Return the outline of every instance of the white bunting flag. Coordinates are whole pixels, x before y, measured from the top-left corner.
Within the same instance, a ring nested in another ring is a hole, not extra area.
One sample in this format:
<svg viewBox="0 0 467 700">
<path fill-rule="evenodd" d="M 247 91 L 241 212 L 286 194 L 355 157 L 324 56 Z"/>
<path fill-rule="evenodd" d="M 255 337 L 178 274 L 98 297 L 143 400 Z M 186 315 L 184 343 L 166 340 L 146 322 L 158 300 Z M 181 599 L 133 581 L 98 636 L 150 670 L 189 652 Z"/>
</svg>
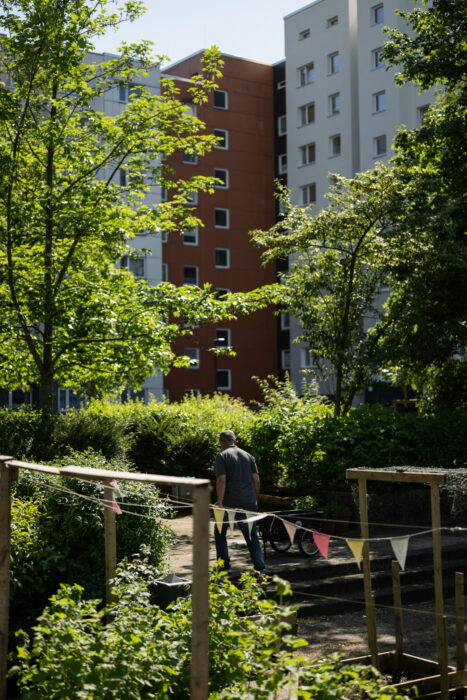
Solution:
<svg viewBox="0 0 467 700">
<path fill-rule="evenodd" d="M 408 547 L 409 540 L 409 536 L 398 536 L 390 539 L 391 545 L 398 562 L 402 570 L 405 570 L 405 566 Z"/>
<path fill-rule="evenodd" d="M 236 520 L 235 521 L 236 511 L 234 510 L 228 510 L 227 512 L 228 516 L 229 524 L 232 532 L 234 529 L 234 527 Z"/>
</svg>

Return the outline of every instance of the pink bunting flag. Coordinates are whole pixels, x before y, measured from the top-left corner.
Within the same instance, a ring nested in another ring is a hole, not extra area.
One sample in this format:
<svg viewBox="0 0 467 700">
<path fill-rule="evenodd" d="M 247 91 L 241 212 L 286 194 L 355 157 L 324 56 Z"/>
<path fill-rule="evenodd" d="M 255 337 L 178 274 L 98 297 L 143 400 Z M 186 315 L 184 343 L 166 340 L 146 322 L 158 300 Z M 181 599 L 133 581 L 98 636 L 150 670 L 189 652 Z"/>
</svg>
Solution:
<svg viewBox="0 0 467 700">
<path fill-rule="evenodd" d="M 121 497 L 122 495 L 117 482 L 116 480 L 111 480 L 108 485 Z"/>
<path fill-rule="evenodd" d="M 285 527 L 289 537 L 291 544 L 293 544 L 297 528 L 295 524 L 290 522 L 291 521 L 283 520 L 281 519 Z"/>
<path fill-rule="evenodd" d="M 113 511 L 118 514 L 122 514 L 122 512 L 116 500 L 114 492 L 112 492 L 112 495 L 109 508 Z"/>
<path fill-rule="evenodd" d="M 329 535 L 317 532 L 313 532 L 313 538 L 318 549 L 325 559 L 328 559 L 328 550 L 330 537 Z"/>
</svg>

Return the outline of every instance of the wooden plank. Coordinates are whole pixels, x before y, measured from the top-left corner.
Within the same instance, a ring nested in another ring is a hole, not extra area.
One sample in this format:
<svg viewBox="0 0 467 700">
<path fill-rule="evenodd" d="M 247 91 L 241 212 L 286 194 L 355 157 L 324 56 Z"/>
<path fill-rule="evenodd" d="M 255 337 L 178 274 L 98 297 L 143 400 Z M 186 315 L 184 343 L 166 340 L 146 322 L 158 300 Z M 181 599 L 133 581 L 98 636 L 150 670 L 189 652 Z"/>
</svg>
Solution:
<svg viewBox="0 0 467 700">
<path fill-rule="evenodd" d="M 441 696 L 443 700 L 447 697 L 447 689 L 446 685 L 447 671 L 447 667 L 446 656 L 444 648 L 445 642 L 445 629 L 443 621 L 444 615 L 443 588 L 442 560 L 441 549 L 441 529 L 440 500 L 439 487 L 437 483 L 430 484 L 431 498 L 432 534 L 433 546 L 434 578 L 435 603 L 437 636 L 438 660 L 441 679 Z"/>
<path fill-rule="evenodd" d="M 209 524 L 209 503 L 211 487 L 209 483 L 203 486 L 198 486 L 193 489 L 193 569 L 192 592 L 192 630 L 190 692 L 190 700 L 207 700 L 209 692 L 208 686 L 209 680 Z"/>
<path fill-rule="evenodd" d="M 27 470 L 89 480 L 103 481 L 116 479 L 120 480 L 135 481 L 150 483 L 173 484 L 189 485 L 194 487 L 210 485 L 210 481 L 206 479 L 191 478 L 139 473 L 133 472 L 124 472 L 71 466 L 60 468 L 14 460 L 9 459 L 8 464 L 12 466 Z"/>
<path fill-rule="evenodd" d="M 108 605 L 115 600 L 109 581 L 115 577 L 117 560 L 116 539 L 116 512 L 109 507 L 105 507 L 113 501 L 113 490 L 109 485 L 104 485 L 104 500 L 106 504 L 104 507 L 105 546 L 105 569 L 106 591 L 106 601 Z"/>
<path fill-rule="evenodd" d="M 465 641 L 464 618 L 464 574 L 460 572 L 455 572 L 455 597 L 456 619 L 456 666 L 458 671 L 463 671 L 465 668 Z"/>
<path fill-rule="evenodd" d="M 374 598 L 371 589 L 371 570 L 369 546 L 369 532 L 368 519 L 367 496 L 367 483 L 365 478 L 358 479 L 361 536 L 364 541 L 362 553 L 363 561 L 364 587 L 365 601 L 367 624 L 368 644 L 373 666 L 378 669 L 378 655 Z"/>
<path fill-rule="evenodd" d="M 400 691 L 407 690 L 416 685 L 421 697 L 427 697 L 426 693 L 433 693 L 433 697 L 440 697 L 439 693 L 440 689 L 440 674 L 430 676 L 422 677 L 396 684 L 393 687 Z M 448 685 L 450 689 L 455 689 L 460 687 L 464 687 L 467 679 L 465 671 L 453 671 L 448 674 Z"/>
<path fill-rule="evenodd" d="M 12 458 L 3 455 L 0 459 L 0 700 L 7 700 L 7 681 L 9 622 L 10 573 L 11 497 L 11 487 L 12 475 L 6 467 L 5 462 Z"/>
<path fill-rule="evenodd" d="M 401 598 L 400 576 L 399 565 L 397 561 L 393 560 L 392 565 L 393 602 L 394 610 L 395 636 L 395 656 L 396 668 L 398 671 L 401 667 L 404 652 L 403 633 L 402 607 Z"/>
<path fill-rule="evenodd" d="M 356 469 L 346 469 L 346 479 L 359 479 L 364 478 L 368 480 L 384 481 L 422 483 L 439 484 L 445 484 L 448 472 L 446 471 L 427 472 L 398 469 L 392 469 L 388 470 L 384 469 L 379 470 L 358 468 Z"/>
</svg>

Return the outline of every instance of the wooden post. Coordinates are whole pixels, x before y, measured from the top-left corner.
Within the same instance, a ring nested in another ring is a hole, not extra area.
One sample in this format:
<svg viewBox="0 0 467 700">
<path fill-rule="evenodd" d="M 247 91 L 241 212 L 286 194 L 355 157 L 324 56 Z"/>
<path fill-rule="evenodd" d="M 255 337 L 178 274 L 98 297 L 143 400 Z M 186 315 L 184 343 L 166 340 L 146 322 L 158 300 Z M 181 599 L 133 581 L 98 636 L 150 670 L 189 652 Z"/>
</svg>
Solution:
<svg viewBox="0 0 467 700">
<path fill-rule="evenodd" d="M 443 695 L 443 678 L 447 684 L 447 675 L 448 671 L 446 655 L 444 651 L 445 637 L 445 631 L 443 627 L 444 608 L 443 597 L 442 561 L 441 550 L 441 528 L 439 483 L 430 482 L 431 502 L 432 529 L 433 549 L 434 577 L 435 606 L 437 630 L 438 661 L 441 679 L 441 683 L 442 699 L 448 695 Z"/>
<path fill-rule="evenodd" d="M 401 595 L 399 565 L 397 561 L 393 560 L 392 565 L 393 602 L 394 610 L 395 634 L 396 669 L 400 669 L 404 652 L 403 633 L 402 608 Z"/>
<path fill-rule="evenodd" d="M 460 572 L 455 572 L 455 596 L 456 618 L 456 665 L 457 671 L 465 671 L 465 656 L 464 623 L 464 575 Z"/>
<path fill-rule="evenodd" d="M 447 632 L 447 618 L 443 615 L 441 619 L 441 630 L 440 649 L 439 653 L 440 659 L 439 665 L 440 667 L 440 694 L 441 700 L 449 700 L 449 689 L 448 666 L 448 655 Z"/>
<path fill-rule="evenodd" d="M 6 677 L 8 664 L 9 613 L 10 579 L 10 551 L 11 513 L 11 484 L 15 477 L 17 472 L 6 467 L 6 463 L 13 458 L 7 456 L 0 456 L 0 700 L 7 700 L 7 681 Z"/>
<path fill-rule="evenodd" d="M 116 571 L 117 558 L 116 545 L 116 515 L 115 511 L 108 507 L 112 501 L 113 497 L 113 491 L 111 487 L 104 483 L 104 500 L 106 505 L 104 508 L 105 546 L 105 567 L 106 589 L 106 601 L 108 605 L 115 600 L 109 581 L 114 578 Z"/>
<path fill-rule="evenodd" d="M 358 478 L 359 492 L 359 503 L 361 532 L 361 536 L 364 541 L 362 553 L 363 559 L 364 587 L 367 622 L 368 643 L 372 664 L 375 668 L 378 668 L 378 655 L 374 598 L 372 598 L 371 583 L 371 569 L 370 564 L 369 541 L 368 513 L 367 502 L 367 482 L 366 478 Z"/>
<path fill-rule="evenodd" d="M 209 663 L 209 525 L 209 512 L 210 484 L 196 486 L 193 491 L 193 559 L 192 602 L 192 630 L 190 694 L 191 700 L 204 700 L 208 699 Z"/>
</svg>

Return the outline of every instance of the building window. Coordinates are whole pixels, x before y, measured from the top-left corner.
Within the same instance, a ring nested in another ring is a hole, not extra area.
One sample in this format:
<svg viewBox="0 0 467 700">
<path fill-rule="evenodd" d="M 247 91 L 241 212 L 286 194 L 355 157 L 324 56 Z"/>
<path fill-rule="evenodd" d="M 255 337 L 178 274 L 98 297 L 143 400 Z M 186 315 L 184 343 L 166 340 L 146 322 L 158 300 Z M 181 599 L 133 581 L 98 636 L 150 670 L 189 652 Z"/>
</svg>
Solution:
<svg viewBox="0 0 467 700">
<path fill-rule="evenodd" d="M 216 149 L 228 150 L 228 131 L 223 129 L 219 129 L 215 128 L 213 133 L 218 139 L 218 140 L 215 146 Z"/>
<path fill-rule="evenodd" d="M 228 269 L 230 266 L 230 250 L 222 248 L 215 248 L 215 267 L 217 268 Z"/>
<path fill-rule="evenodd" d="M 193 228 L 192 230 L 184 229 L 183 232 L 183 244 L 190 246 L 198 246 L 198 227 Z"/>
<path fill-rule="evenodd" d="M 285 89 L 286 85 L 286 81 L 284 80 L 277 82 L 276 86 L 277 90 L 280 90 Z"/>
<path fill-rule="evenodd" d="M 127 255 L 121 258 L 121 268 L 127 269 L 130 272 L 136 277 L 140 278 L 144 278 L 145 269 L 144 258 L 142 257 L 135 257 Z"/>
<path fill-rule="evenodd" d="M 335 74 L 339 72 L 339 52 L 335 52 L 329 55 L 328 56 L 328 74 Z"/>
<path fill-rule="evenodd" d="M 163 282 L 167 282 L 168 280 L 168 264 L 166 263 L 162 263 L 162 280 Z"/>
<path fill-rule="evenodd" d="M 310 350 L 307 348 L 302 348 L 301 351 L 301 368 L 304 369 L 312 368 L 314 366 L 313 363 L 312 356 Z"/>
<path fill-rule="evenodd" d="M 183 151 L 182 154 L 182 163 L 196 165 L 197 163 L 197 155 L 195 152 L 191 152 Z"/>
<path fill-rule="evenodd" d="M 311 36 L 311 32 L 309 28 L 306 29 L 299 32 L 299 40 L 303 40 L 308 38 Z"/>
<path fill-rule="evenodd" d="M 329 137 L 329 157 L 335 157 L 341 155 L 341 138 L 340 134 Z"/>
<path fill-rule="evenodd" d="M 372 54 L 372 68 L 375 69 L 379 68 L 385 65 L 385 62 L 382 57 L 382 47 L 373 50 L 371 56 Z"/>
<path fill-rule="evenodd" d="M 378 24 L 383 22 L 384 20 L 384 8 L 383 3 L 381 3 L 371 8 L 372 18 L 372 23 L 374 24 Z"/>
<path fill-rule="evenodd" d="M 200 389 L 194 388 L 189 388 L 184 390 L 184 395 L 188 396 L 192 396 L 196 397 L 200 396 Z"/>
<path fill-rule="evenodd" d="M 278 173 L 281 174 L 286 174 L 287 172 L 287 154 L 280 154 L 278 157 Z"/>
<path fill-rule="evenodd" d="M 336 93 L 331 95 L 330 95 L 328 99 L 329 113 L 330 117 L 340 113 L 340 93 Z"/>
<path fill-rule="evenodd" d="M 375 113 L 383 111 L 386 109 L 386 94 L 384 90 L 373 95 L 373 109 Z"/>
<path fill-rule="evenodd" d="M 184 348 L 184 354 L 190 358 L 190 365 L 185 369 L 196 370 L 200 368 L 200 353 L 199 348 Z"/>
<path fill-rule="evenodd" d="M 228 94 L 226 91 L 215 89 L 213 97 L 213 102 L 214 108 L 225 110 L 227 110 L 228 106 Z"/>
<path fill-rule="evenodd" d="M 381 156 L 386 154 L 387 150 L 387 142 L 386 135 L 381 135 L 374 138 L 374 153 L 375 157 Z"/>
<path fill-rule="evenodd" d="M 229 209 L 214 208 L 214 224 L 216 228 L 222 228 L 226 229 L 229 228 Z"/>
<path fill-rule="evenodd" d="M 126 85 L 120 85 L 119 88 L 119 101 L 125 103 L 128 101 L 128 86 Z"/>
<path fill-rule="evenodd" d="M 315 143 L 309 143 L 299 148 L 299 166 L 305 166 L 311 164 L 315 161 Z"/>
<path fill-rule="evenodd" d="M 300 187 L 301 199 L 301 206 L 307 206 L 316 202 L 316 183 L 310 183 L 310 184 Z"/>
<path fill-rule="evenodd" d="M 168 235 L 167 231 L 162 231 L 161 234 L 161 239 L 162 243 L 167 243 L 168 239 Z"/>
<path fill-rule="evenodd" d="M 185 285 L 198 285 L 198 266 L 184 266 L 183 271 L 184 269 L 184 273 L 183 280 Z"/>
<path fill-rule="evenodd" d="M 228 189 L 229 185 L 229 171 L 225 169 L 215 168 L 214 171 L 214 177 L 222 182 L 216 183 L 215 188 Z"/>
<path fill-rule="evenodd" d="M 284 370 L 289 370 L 290 368 L 290 350 L 286 349 L 285 349 L 281 351 L 281 369 Z"/>
<path fill-rule="evenodd" d="M 160 190 L 161 194 L 161 202 L 166 202 L 168 199 L 168 192 L 167 187 L 163 186 L 162 185 Z"/>
<path fill-rule="evenodd" d="M 301 87 L 314 82 L 314 63 L 312 62 L 298 68 L 298 86 Z"/>
<path fill-rule="evenodd" d="M 216 334 L 215 343 L 215 347 L 231 347 L 231 334 L 230 329 L 221 328 L 223 329 L 216 329 L 215 334 Z"/>
<path fill-rule="evenodd" d="M 299 115 L 299 125 L 300 127 L 308 125 L 315 121 L 315 104 L 316 103 L 312 102 L 305 105 L 299 107 L 298 113 Z"/>
<path fill-rule="evenodd" d="M 189 104 L 188 102 L 183 104 L 185 116 L 192 116 L 196 117 L 197 115 L 197 105 L 194 105 L 196 104 L 190 102 Z"/>
<path fill-rule="evenodd" d="M 337 15 L 327 19 L 326 23 L 326 27 L 329 28 L 334 26 L 338 24 L 338 17 Z"/>
<path fill-rule="evenodd" d="M 286 134 L 287 132 L 286 115 L 283 115 L 279 116 L 277 121 L 278 135 L 281 136 Z"/>
<path fill-rule="evenodd" d="M 417 120 L 418 126 L 422 125 L 426 117 L 428 111 L 430 107 L 430 105 L 424 105 L 417 108 Z"/>
<path fill-rule="evenodd" d="M 225 391 L 231 390 L 231 369 L 218 369 L 216 372 L 216 390 Z"/>
<path fill-rule="evenodd" d="M 230 289 L 224 288 L 216 288 L 215 291 L 215 297 L 218 299 L 220 299 L 226 295 L 230 293 Z"/>
<path fill-rule="evenodd" d="M 121 168 L 119 168 L 119 182 L 120 186 L 125 187 L 127 183 L 127 177 L 126 170 Z"/>
<path fill-rule="evenodd" d="M 198 204 L 198 191 L 194 190 L 196 191 L 185 191 L 184 194 L 186 199 L 186 203 L 191 206 L 197 206 Z"/>
<path fill-rule="evenodd" d="M 290 328 L 290 314 L 285 312 L 280 314 L 280 329 L 283 330 L 289 330 Z"/>
</svg>

